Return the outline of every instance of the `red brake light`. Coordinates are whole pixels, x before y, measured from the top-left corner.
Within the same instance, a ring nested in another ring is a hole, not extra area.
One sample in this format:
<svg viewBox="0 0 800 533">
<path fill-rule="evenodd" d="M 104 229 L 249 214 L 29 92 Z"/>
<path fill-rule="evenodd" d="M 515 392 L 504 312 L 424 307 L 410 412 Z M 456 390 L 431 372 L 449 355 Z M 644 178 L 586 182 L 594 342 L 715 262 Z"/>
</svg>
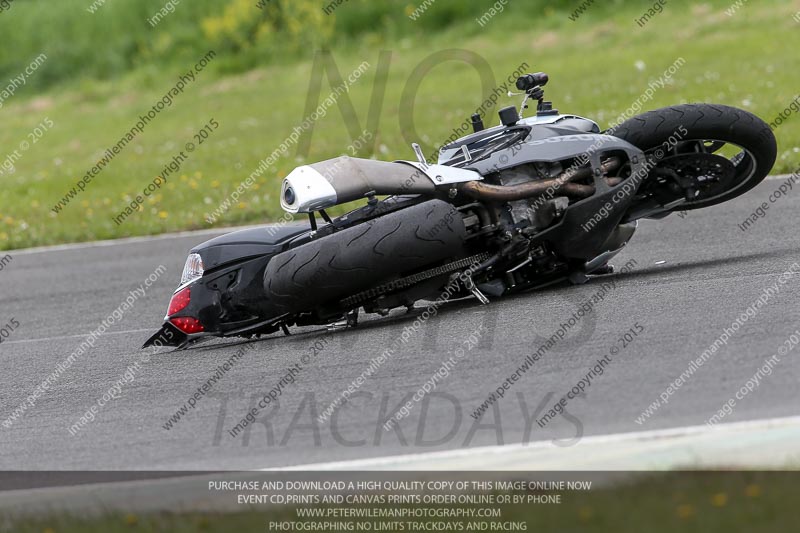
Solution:
<svg viewBox="0 0 800 533">
<path fill-rule="evenodd" d="M 183 332 L 187 334 L 199 333 L 204 331 L 204 326 L 198 319 L 191 317 L 177 317 L 170 319 L 170 322 Z"/>
<path fill-rule="evenodd" d="M 190 302 L 191 295 L 190 291 L 190 287 L 187 287 L 175 294 L 173 296 L 170 301 L 168 311 L 168 316 L 171 316 L 177 313 L 187 307 Z"/>
</svg>

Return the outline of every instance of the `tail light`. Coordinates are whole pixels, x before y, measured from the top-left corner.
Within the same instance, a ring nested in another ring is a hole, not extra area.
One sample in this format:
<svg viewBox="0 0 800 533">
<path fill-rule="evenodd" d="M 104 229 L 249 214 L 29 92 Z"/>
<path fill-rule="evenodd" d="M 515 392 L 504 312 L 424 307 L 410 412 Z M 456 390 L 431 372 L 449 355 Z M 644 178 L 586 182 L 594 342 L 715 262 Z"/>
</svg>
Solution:
<svg viewBox="0 0 800 533">
<path fill-rule="evenodd" d="M 183 310 L 189 305 L 191 297 L 191 291 L 189 286 L 174 294 L 169 304 L 168 313 L 169 321 L 181 331 L 187 334 L 199 333 L 204 331 L 204 326 L 197 318 L 191 317 L 176 317 L 172 316 Z"/>
<path fill-rule="evenodd" d="M 183 332 L 189 334 L 199 333 L 204 331 L 204 326 L 198 319 L 191 317 L 176 317 L 170 319 L 170 322 Z"/>
<path fill-rule="evenodd" d="M 187 307 L 190 302 L 191 295 L 190 288 L 191 287 L 187 287 L 174 294 L 170 301 L 168 309 L 168 316 L 171 316 L 177 313 Z"/>
</svg>

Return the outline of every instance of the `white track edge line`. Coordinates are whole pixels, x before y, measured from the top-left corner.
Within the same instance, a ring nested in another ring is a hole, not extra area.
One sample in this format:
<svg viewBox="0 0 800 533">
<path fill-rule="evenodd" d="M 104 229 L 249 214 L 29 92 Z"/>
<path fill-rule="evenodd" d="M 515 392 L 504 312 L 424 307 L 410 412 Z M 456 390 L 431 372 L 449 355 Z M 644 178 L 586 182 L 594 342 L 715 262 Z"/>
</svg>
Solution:
<svg viewBox="0 0 800 533">
<path fill-rule="evenodd" d="M 75 338 L 81 338 L 88 337 L 91 333 L 79 334 L 58 336 L 41 338 L 25 339 L 6 341 L 2 344 L 21 344 L 39 342 L 58 340 L 63 340 Z M 103 336 L 150 332 L 155 331 L 156 327 L 147 328 L 132 330 L 116 331 L 103 333 Z"/>
<path fill-rule="evenodd" d="M 347 469 L 355 470 L 359 468 L 396 466 L 415 461 L 457 458 L 476 456 L 501 454 L 530 449 L 544 449 L 553 447 L 552 440 L 504 445 L 499 445 L 391 456 L 320 463 L 315 463 L 284 467 L 263 468 L 258 471 L 328 470 Z M 598 435 L 583 437 L 575 446 L 586 446 L 627 441 L 645 441 L 690 436 L 706 433 L 723 432 L 732 432 L 757 429 L 766 429 L 800 424 L 800 416 L 790 416 L 720 424 L 710 427 L 704 425 Z"/>
</svg>

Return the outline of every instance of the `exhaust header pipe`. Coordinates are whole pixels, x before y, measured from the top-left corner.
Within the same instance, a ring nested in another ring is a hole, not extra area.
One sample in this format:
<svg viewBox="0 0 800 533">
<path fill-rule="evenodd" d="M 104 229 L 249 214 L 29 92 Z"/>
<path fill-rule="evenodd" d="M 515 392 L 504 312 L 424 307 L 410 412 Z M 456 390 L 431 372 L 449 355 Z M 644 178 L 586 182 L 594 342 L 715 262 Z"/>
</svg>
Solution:
<svg viewBox="0 0 800 533">
<path fill-rule="evenodd" d="M 584 198 L 591 196 L 595 191 L 594 185 L 588 185 L 573 183 L 571 182 L 589 178 L 593 175 L 590 167 L 583 167 L 577 170 L 564 172 L 556 178 L 527 182 L 518 185 L 502 186 L 494 185 L 476 181 L 464 183 L 460 187 L 460 191 L 473 198 L 481 200 L 503 202 L 521 200 L 545 194 L 549 190 L 555 190 L 566 196 Z M 614 156 L 601 165 L 603 173 L 607 174 L 619 168 L 620 160 Z M 620 182 L 621 178 L 606 178 L 612 187 Z"/>
</svg>

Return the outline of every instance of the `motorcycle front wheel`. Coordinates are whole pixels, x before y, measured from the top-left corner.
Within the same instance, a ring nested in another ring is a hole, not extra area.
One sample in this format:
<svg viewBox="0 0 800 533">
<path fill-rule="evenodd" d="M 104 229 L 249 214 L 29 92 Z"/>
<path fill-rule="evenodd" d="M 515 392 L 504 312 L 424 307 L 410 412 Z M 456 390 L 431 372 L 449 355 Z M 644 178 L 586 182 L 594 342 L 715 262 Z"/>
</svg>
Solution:
<svg viewBox="0 0 800 533">
<path fill-rule="evenodd" d="M 712 206 L 739 196 L 759 184 L 771 171 L 776 159 L 777 149 L 775 137 L 768 124 L 752 113 L 728 106 L 707 104 L 684 104 L 651 111 L 631 118 L 606 133 L 625 140 L 644 151 L 652 168 L 647 178 L 640 186 L 631 212 L 638 215 L 629 218 L 640 218 L 649 214 L 662 216 L 674 211 L 691 210 Z"/>
</svg>

